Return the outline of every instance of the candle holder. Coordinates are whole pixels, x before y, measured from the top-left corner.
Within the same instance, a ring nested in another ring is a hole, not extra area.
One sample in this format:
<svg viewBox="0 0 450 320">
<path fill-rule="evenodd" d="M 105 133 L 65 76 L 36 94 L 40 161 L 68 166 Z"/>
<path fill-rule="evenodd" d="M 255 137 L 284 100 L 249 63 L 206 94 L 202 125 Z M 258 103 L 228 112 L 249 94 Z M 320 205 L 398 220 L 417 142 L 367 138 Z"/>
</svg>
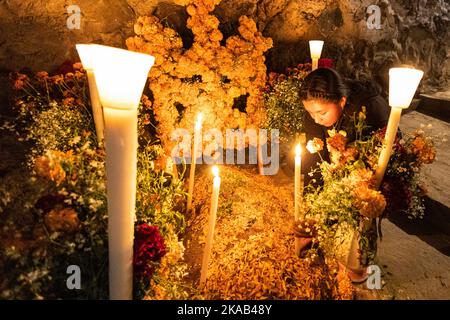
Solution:
<svg viewBox="0 0 450 320">
<path fill-rule="evenodd" d="M 95 55 L 96 45 L 84 44 L 77 44 L 76 48 L 80 57 L 83 67 L 86 71 L 88 81 L 90 96 L 91 103 L 97 138 L 99 145 L 103 142 L 104 138 L 104 123 L 103 112 L 99 97 L 98 91 L 93 70 L 93 62 Z"/>
<path fill-rule="evenodd" d="M 132 299 L 133 275 L 133 268 L 132 264 L 133 256 L 136 186 L 138 140 L 137 135 L 137 111 L 140 99 L 150 70 L 155 60 L 153 56 L 116 48 L 96 45 L 93 63 L 93 69 L 101 103 L 104 111 L 105 129 L 106 164 L 108 212 L 109 260 L 109 277 L 110 299 L 115 300 L 125 300 Z"/>
<path fill-rule="evenodd" d="M 312 62 L 312 71 L 318 69 L 318 62 L 321 56 L 322 51 L 324 43 L 324 41 L 318 40 L 311 40 L 310 42 L 309 40 L 310 51 Z"/>
<path fill-rule="evenodd" d="M 375 173 L 376 183 L 376 188 L 379 188 L 384 177 L 385 173 L 392 151 L 394 141 L 397 134 L 399 124 L 402 110 L 408 108 L 413 98 L 419 84 L 423 76 L 423 71 L 407 67 L 403 67 L 401 68 L 391 68 L 389 71 L 390 82 L 389 83 L 389 104 L 391 107 L 391 111 L 388 123 L 382 151 L 380 155 L 377 168 Z"/>
</svg>

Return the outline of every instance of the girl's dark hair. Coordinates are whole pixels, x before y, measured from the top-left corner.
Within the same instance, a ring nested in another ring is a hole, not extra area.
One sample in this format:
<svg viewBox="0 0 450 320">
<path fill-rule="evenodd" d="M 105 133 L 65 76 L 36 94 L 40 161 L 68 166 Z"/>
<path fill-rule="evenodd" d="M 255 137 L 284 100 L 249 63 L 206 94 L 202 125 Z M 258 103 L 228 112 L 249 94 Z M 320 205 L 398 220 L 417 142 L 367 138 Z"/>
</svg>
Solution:
<svg viewBox="0 0 450 320">
<path fill-rule="evenodd" d="M 343 97 L 348 97 L 348 88 L 340 75 L 335 70 L 328 68 L 320 68 L 310 73 L 305 79 L 300 89 L 300 97 L 302 100 L 317 99 L 333 102 L 338 102 Z"/>
</svg>

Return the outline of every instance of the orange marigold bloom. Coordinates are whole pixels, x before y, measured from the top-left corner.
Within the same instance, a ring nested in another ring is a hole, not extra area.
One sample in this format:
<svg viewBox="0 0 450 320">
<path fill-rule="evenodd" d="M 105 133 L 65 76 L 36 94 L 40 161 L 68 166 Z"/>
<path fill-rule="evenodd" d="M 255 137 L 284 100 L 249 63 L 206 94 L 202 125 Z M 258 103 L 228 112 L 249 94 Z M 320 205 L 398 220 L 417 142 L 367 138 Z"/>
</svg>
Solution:
<svg viewBox="0 0 450 320">
<path fill-rule="evenodd" d="M 373 190 L 365 187 L 355 188 L 353 192 L 355 207 L 359 210 L 361 215 L 372 219 L 380 217 L 384 211 L 386 205 L 386 201 L 383 195 L 378 191 Z"/>
<path fill-rule="evenodd" d="M 430 164 L 435 160 L 436 154 L 436 150 L 434 146 L 431 142 L 426 140 L 422 135 L 417 135 L 412 142 L 411 145 L 413 153 L 417 156 L 420 162 L 424 164 Z"/>
<path fill-rule="evenodd" d="M 82 70 L 83 68 L 83 66 L 81 62 L 78 62 L 73 64 L 73 69 L 76 70 Z"/>
<path fill-rule="evenodd" d="M 149 109 L 152 107 L 152 103 L 150 99 L 149 100 L 148 96 L 144 95 L 142 97 L 142 102 L 144 106 L 145 107 Z"/>
<path fill-rule="evenodd" d="M 80 229 L 81 223 L 75 210 L 71 208 L 65 208 L 61 210 L 53 210 L 46 214 L 44 218 L 44 222 L 47 227 L 53 232 L 62 231 L 72 233 L 77 231 Z"/>
<path fill-rule="evenodd" d="M 39 176 L 55 182 L 59 186 L 64 180 L 66 176 L 65 172 L 59 163 L 60 162 L 55 162 L 47 156 L 42 156 L 37 158 L 35 164 L 35 170 L 37 175 Z"/>
<path fill-rule="evenodd" d="M 351 147 L 349 148 L 348 148 L 343 151 L 339 161 L 341 163 L 339 164 L 344 164 L 350 161 L 354 161 L 356 158 L 358 154 L 358 152 L 356 148 Z"/>
<path fill-rule="evenodd" d="M 75 102 L 75 99 L 72 97 L 67 97 L 69 98 L 65 98 L 63 101 L 63 105 L 68 106 L 73 106 Z"/>
<path fill-rule="evenodd" d="M 25 86 L 25 82 L 22 80 L 17 79 L 17 80 L 14 81 L 13 89 L 19 91 L 17 90 L 22 90 Z"/>
<path fill-rule="evenodd" d="M 36 73 L 36 78 L 40 80 L 44 80 L 48 78 L 49 76 L 49 74 L 48 73 L 44 71 L 41 71 Z"/>
<path fill-rule="evenodd" d="M 64 77 L 61 75 L 56 75 L 52 77 L 50 77 L 50 81 L 54 83 L 55 84 L 60 84 L 64 82 Z"/>
<path fill-rule="evenodd" d="M 64 170 L 61 165 L 62 162 L 70 162 L 73 157 L 73 152 L 74 151 L 70 150 L 65 153 L 60 151 L 55 151 L 51 150 L 53 151 L 48 151 L 46 155 L 41 156 L 36 159 L 35 164 L 35 170 L 37 175 L 39 176 L 55 182 L 59 186 L 64 180 L 66 178 L 66 174 Z"/>
<path fill-rule="evenodd" d="M 326 139 L 328 150 L 330 151 L 331 148 L 341 152 L 345 150 L 346 142 L 347 144 L 347 139 L 344 135 L 340 133 L 337 133 L 332 136 Z"/>
<path fill-rule="evenodd" d="M 134 29 L 137 36 L 127 39 L 126 43 L 129 50 L 151 54 L 155 57 L 156 61 L 149 75 L 150 80 L 149 85 L 153 95 L 152 107 L 158 124 L 157 132 L 165 151 L 168 155 L 175 144 L 170 139 L 170 134 L 177 127 L 188 127 L 199 111 L 216 115 L 203 123 L 205 129 L 212 128 L 224 129 L 234 125 L 243 128 L 249 126 L 260 127 L 264 121 L 264 110 L 261 101 L 257 99 L 265 85 L 266 73 L 263 53 L 272 46 L 272 40 L 263 37 L 252 20 L 245 17 L 239 19 L 239 35 L 230 36 L 223 46 L 221 42 L 223 35 L 219 28 L 220 20 L 211 13 L 220 0 L 175 0 L 179 3 L 183 2 L 189 17 L 186 25 L 193 32 L 194 42 L 188 50 L 184 49 L 181 37 L 172 29 L 167 27 L 156 17 L 139 17 Z M 244 95 L 248 96 L 246 103 L 246 113 L 237 117 L 232 117 L 232 109 L 234 105 L 234 99 Z M 175 109 L 176 105 L 182 105 L 186 111 L 182 115 Z"/>
</svg>

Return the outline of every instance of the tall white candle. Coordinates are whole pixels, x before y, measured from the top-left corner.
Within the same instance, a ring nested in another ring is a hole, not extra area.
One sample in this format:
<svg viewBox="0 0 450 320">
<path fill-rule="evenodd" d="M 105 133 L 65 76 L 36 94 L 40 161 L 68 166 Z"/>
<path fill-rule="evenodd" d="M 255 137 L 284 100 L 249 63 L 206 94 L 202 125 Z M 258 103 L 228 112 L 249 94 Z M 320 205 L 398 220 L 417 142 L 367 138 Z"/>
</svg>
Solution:
<svg viewBox="0 0 450 320">
<path fill-rule="evenodd" d="M 202 113 L 198 113 L 197 119 L 194 130 L 194 138 L 191 157 L 190 173 L 189 182 L 189 186 L 187 198 L 187 212 L 191 211 L 195 177 L 195 173 L 197 157 L 197 154 L 202 142 Z"/>
<path fill-rule="evenodd" d="M 298 222 L 300 217 L 300 208 L 302 199 L 303 189 L 303 185 L 301 177 L 301 146 L 302 145 L 298 144 L 295 149 L 295 166 L 294 201 L 294 214 L 295 222 Z M 295 252 L 298 257 L 300 254 L 301 239 L 295 236 Z"/>
<path fill-rule="evenodd" d="M 394 141 L 397 134 L 399 124 L 402 110 L 408 108 L 413 98 L 419 84 L 423 76 L 423 72 L 412 68 L 391 68 L 389 71 L 390 80 L 389 85 L 389 103 L 392 108 L 389 119 L 383 146 L 379 159 L 375 174 L 376 182 L 376 187 L 379 188 L 384 177 L 385 173 L 392 151 Z"/>
<path fill-rule="evenodd" d="M 110 298 L 114 300 L 132 299 L 133 263 L 134 224 L 136 185 L 137 142 L 137 109 L 124 110 L 116 109 L 105 106 L 104 111 L 105 120 L 106 162 L 108 207 L 109 260 L 110 286 Z"/>
<path fill-rule="evenodd" d="M 294 194 L 295 208 L 295 220 L 299 220 L 300 207 L 303 190 L 303 185 L 301 179 L 301 146 L 302 145 L 298 144 L 295 149 L 295 181 L 294 188 L 295 196 Z"/>
<path fill-rule="evenodd" d="M 215 227 L 218 205 L 219 193 L 221 181 L 219 174 L 219 170 L 217 166 L 213 166 L 212 170 L 214 175 L 213 186 L 213 190 L 211 198 L 210 212 L 208 224 L 208 232 L 204 251 L 202 263 L 201 272 L 200 285 L 204 285 L 206 281 L 207 277 L 208 267 L 211 255 L 212 250 Z"/>
<path fill-rule="evenodd" d="M 98 143 L 102 143 L 104 139 L 104 121 L 103 112 L 100 100 L 93 70 L 93 61 L 95 46 L 87 44 L 77 44 L 76 47 L 80 57 L 83 67 L 86 71 L 87 75 L 92 109 Z"/>
<path fill-rule="evenodd" d="M 311 40 L 310 42 L 309 40 L 310 51 L 312 62 L 312 71 L 318 69 L 318 60 L 320 59 L 324 43 L 324 41 L 316 40 Z"/>
<path fill-rule="evenodd" d="M 107 180 L 109 254 L 109 277 L 110 299 L 115 300 L 121 300 L 132 299 L 133 273 L 132 267 L 134 234 L 137 160 L 137 149 L 138 145 L 137 132 L 137 109 L 150 69 L 154 62 L 154 57 L 148 55 L 115 48 L 96 45 L 96 50 L 93 66 L 100 99 L 103 106 L 105 123 L 106 172 Z"/>
</svg>

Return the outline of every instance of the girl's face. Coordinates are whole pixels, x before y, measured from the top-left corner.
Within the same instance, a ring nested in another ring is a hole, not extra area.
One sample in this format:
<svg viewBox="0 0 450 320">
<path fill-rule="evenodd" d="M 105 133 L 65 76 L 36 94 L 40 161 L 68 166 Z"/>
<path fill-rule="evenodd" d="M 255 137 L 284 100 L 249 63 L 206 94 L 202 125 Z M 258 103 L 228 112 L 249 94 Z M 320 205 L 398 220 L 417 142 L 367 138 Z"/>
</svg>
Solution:
<svg viewBox="0 0 450 320">
<path fill-rule="evenodd" d="M 333 125 L 337 122 L 341 115 L 346 102 L 346 97 L 343 97 L 338 103 L 321 100 L 313 99 L 302 101 L 305 108 L 317 124 L 327 127 L 329 127 Z"/>
</svg>

